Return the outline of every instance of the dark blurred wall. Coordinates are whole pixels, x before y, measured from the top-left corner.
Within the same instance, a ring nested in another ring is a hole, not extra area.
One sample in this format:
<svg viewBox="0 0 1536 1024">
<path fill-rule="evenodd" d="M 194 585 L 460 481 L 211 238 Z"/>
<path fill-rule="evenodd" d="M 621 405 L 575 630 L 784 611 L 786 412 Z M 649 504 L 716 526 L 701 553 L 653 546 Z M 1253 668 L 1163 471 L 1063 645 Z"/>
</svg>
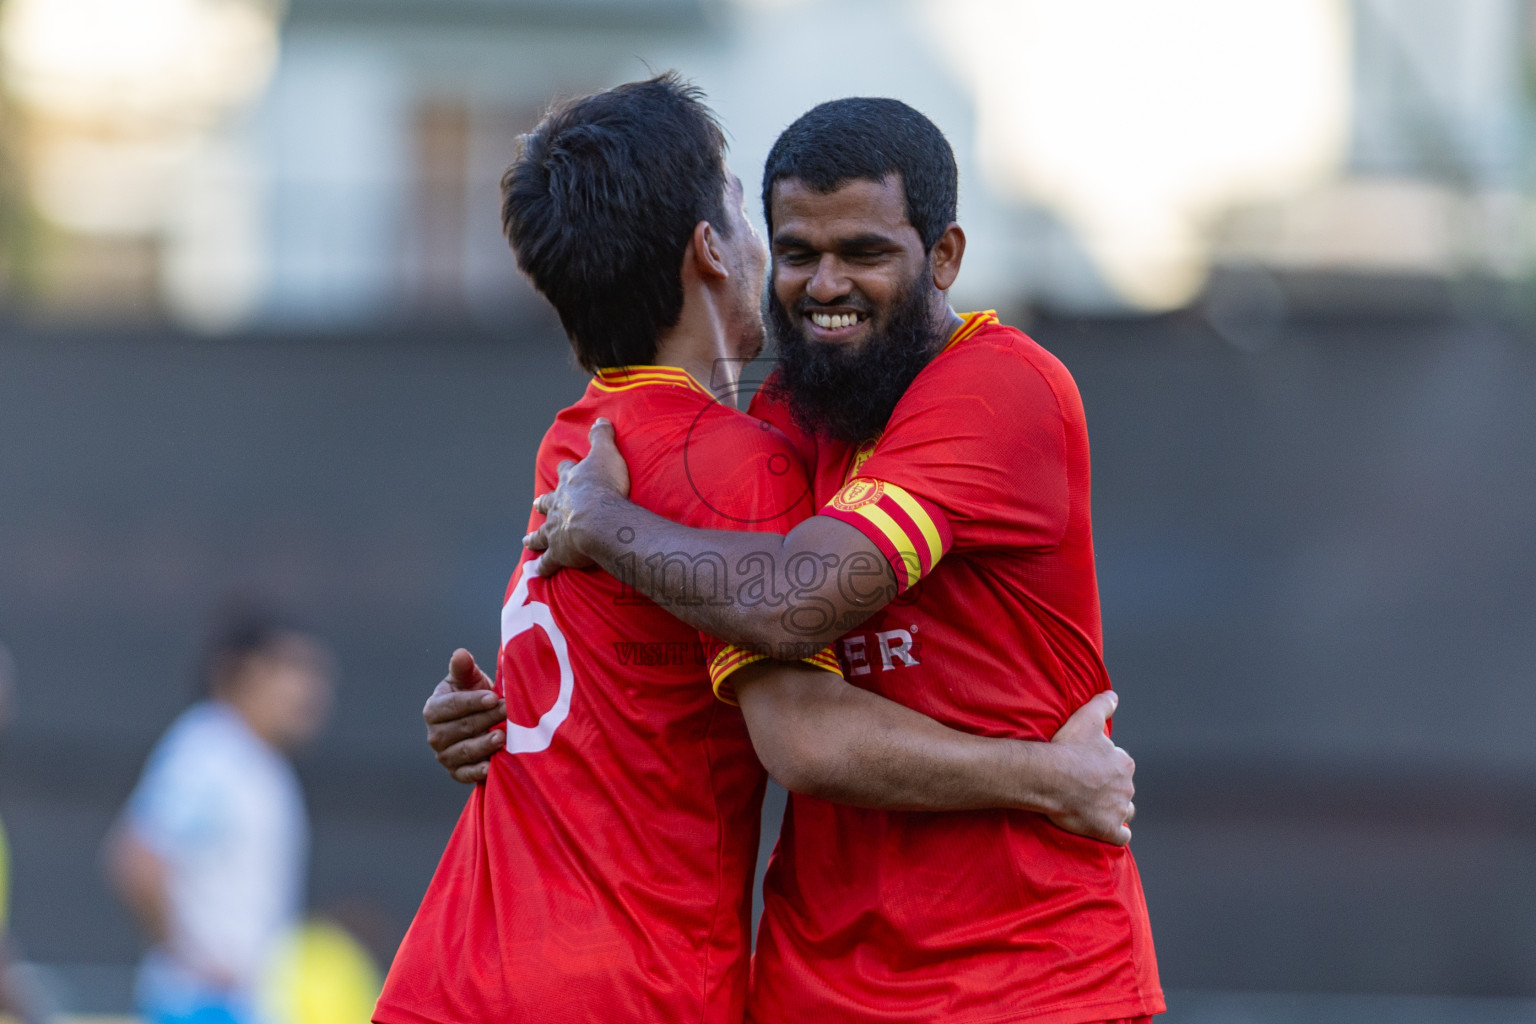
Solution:
<svg viewBox="0 0 1536 1024">
<path fill-rule="evenodd" d="M 1038 323 L 1032 333 L 1067 362 L 1083 391 L 1094 449 L 1096 526 L 1108 662 L 1124 700 L 1117 735 L 1139 761 L 1136 838 L 1166 986 L 1536 995 L 1536 751 L 1529 739 L 1536 698 L 1536 341 L 1478 321 L 1292 325 L 1258 353 L 1228 346 L 1194 320 L 1144 323 Z M 426 754 L 418 710 L 455 645 L 494 655 L 500 599 L 526 522 L 534 447 L 554 412 L 582 391 L 562 341 L 544 331 L 510 342 L 470 330 L 402 331 L 381 338 L 196 340 L 152 332 L 46 332 L 0 326 L 0 628 L 21 664 L 21 717 L 0 741 L 0 807 L 13 843 L 14 930 L 31 959 L 59 963 L 129 963 L 137 950 L 131 927 L 99 883 L 95 850 L 154 739 L 190 697 L 198 631 L 221 596 L 242 591 L 285 601 L 337 645 L 342 671 L 336 720 L 303 766 L 315 827 L 313 902 L 365 901 L 382 912 L 381 945 L 403 932 L 463 800 Z"/>
</svg>

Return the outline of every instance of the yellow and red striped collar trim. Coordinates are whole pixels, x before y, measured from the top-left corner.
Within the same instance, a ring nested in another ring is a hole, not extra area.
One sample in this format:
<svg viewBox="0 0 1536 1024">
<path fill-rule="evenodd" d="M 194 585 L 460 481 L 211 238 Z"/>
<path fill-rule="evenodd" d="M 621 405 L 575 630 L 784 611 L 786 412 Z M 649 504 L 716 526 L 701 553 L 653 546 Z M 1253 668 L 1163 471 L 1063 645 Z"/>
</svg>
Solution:
<svg viewBox="0 0 1536 1024">
<path fill-rule="evenodd" d="M 994 309 L 976 312 L 961 314 L 964 322 L 954 331 L 941 353 L 949 350 L 961 342 L 973 336 L 986 326 L 1000 322 Z"/>
<path fill-rule="evenodd" d="M 671 386 L 691 389 L 713 399 L 714 395 L 694 378 L 688 371 L 678 367 L 650 365 L 632 365 L 628 366 L 599 368 L 591 383 L 600 390 L 611 392 L 621 391 L 644 386 Z"/>
</svg>

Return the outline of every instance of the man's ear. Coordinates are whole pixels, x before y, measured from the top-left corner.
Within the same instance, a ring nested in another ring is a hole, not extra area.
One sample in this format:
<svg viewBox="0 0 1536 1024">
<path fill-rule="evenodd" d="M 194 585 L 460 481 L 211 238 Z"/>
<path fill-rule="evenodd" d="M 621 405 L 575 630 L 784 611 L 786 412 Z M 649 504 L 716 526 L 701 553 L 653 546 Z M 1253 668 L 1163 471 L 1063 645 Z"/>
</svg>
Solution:
<svg viewBox="0 0 1536 1024">
<path fill-rule="evenodd" d="M 690 252 L 701 276 L 707 278 L 724 279 L 729 278 L 730 272 L 718 231 L 707 221 L 701 220 L 695 226 L 690 241 Z"/>
<path fill-rule="evenodd" d="M 957 223 L 950 223 L 931 249 L 932 282 L 939 291 L 948 291 L 958 276 L 963 259 L 966 242 L 964 232 Z"/>
</svg>

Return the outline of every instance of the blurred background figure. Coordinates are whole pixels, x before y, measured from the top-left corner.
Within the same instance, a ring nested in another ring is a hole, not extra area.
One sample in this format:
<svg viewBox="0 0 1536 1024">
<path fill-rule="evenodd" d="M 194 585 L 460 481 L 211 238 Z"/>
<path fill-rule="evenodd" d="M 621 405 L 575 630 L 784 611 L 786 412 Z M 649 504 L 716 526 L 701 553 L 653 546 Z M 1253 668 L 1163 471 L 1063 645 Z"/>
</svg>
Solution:
<svg viewBox="0 0 1536 1024">
<path fill-rule="evenodd" d="M 16 954 L 8 929 L 10 894 L 10 865 L 9 850 L 4 825 L 0 822 L 0 1013 L 8 1013 L 24 1024 L 46 1024 L 53 1016 L 45 993 L 41 991 L 32 976 L 17 967 Z M 0 732 L 4 731 L 12 718 L 15 689 L 16 664 L 8 648 L 0 640 Z"/>
<path fill-rule="evenodd" d="M 308 814 L 288 753 L 318 732 L 329 712 L 332 667 L 329 653 L 315 638 L 268 616 L 242 611 L 217 631 L 202 669 L 207 694 L 178 718 L 156 747 L 105 850 L 107 870 L 118 893 L 133 912 L 152 947 L 140 967 L 137 986 L 139 1008 L 150 1024 L 256 1024 L 265 1020 L 259 1009 L 260 989 L 286 936 L 297 926 L 302 905 L 309 840 Z"/>
</svg>

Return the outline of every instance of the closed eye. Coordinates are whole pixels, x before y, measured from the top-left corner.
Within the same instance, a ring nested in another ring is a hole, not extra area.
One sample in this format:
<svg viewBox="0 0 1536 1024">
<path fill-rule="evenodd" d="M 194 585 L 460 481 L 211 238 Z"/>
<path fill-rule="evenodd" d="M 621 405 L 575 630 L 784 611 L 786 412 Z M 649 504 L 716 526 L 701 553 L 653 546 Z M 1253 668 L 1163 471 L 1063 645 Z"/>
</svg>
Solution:
<svg viewBox="0 0 1536 1024">
<path fill-rule="evenodd" d="M 775 259 L 782 263 L 795 266 L 805 265 L 815 262 L 818 258 L 818 254 L 810 250 L 796 249 L 780 250 L 775 253 Z"/>
</svg>

